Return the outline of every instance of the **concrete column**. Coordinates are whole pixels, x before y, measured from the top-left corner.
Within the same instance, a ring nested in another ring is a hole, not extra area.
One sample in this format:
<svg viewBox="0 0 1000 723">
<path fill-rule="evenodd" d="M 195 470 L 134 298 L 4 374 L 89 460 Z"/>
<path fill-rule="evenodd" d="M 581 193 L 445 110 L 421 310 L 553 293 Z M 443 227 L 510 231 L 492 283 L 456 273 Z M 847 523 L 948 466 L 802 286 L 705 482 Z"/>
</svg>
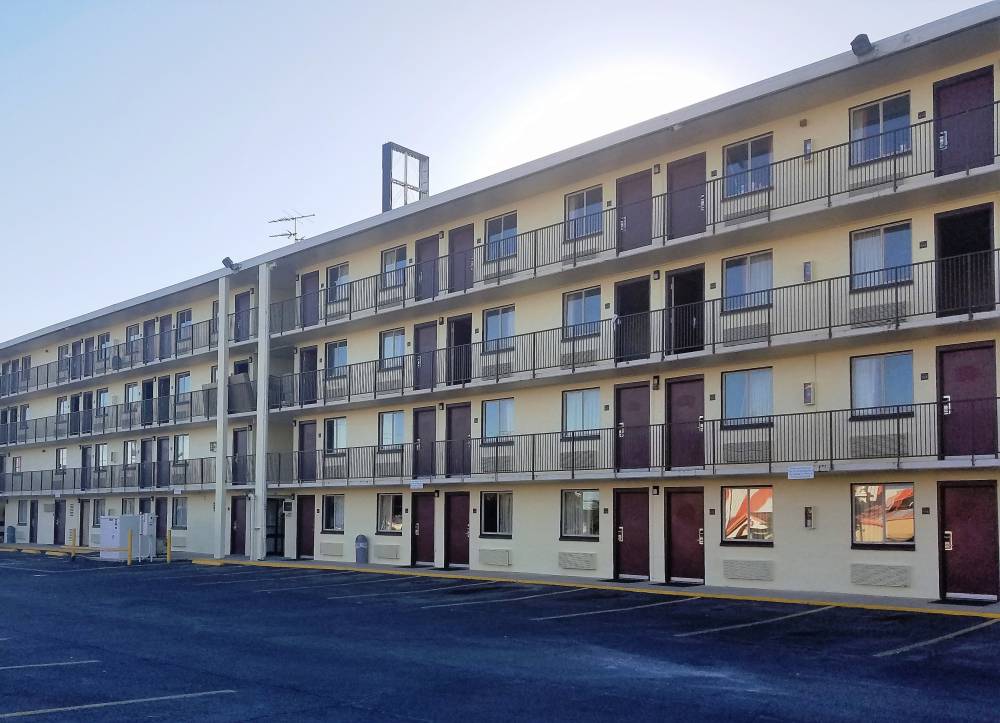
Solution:
<svg viewBox="0 0 1000 723">
<path fill-rule="evenodd" d="M 226 538 L 229 528 L 226 510 L 228 404 L 229 339 L 228 324 L 230 297 L 230 279 L 227 275 L 219 278 L 217 334 L 218 343 L 217 366 L 216 450 L 215 458 L 214 545 L 214 557 L 218 559 L 226 555 Z"/>
<path fill-rule="evenodd" d="M 256 431 L 254 436 L 255 446 L 255 490 L 250 552 L 252 559 L 263 560 L 266 555 L 267 468 L 269 403 L 270 332 L 269 328 L 270 286 L 271 263 L 258 266 L 259 276 L 257 290 L 257 340 L 256 363 Z"/>
</svg>

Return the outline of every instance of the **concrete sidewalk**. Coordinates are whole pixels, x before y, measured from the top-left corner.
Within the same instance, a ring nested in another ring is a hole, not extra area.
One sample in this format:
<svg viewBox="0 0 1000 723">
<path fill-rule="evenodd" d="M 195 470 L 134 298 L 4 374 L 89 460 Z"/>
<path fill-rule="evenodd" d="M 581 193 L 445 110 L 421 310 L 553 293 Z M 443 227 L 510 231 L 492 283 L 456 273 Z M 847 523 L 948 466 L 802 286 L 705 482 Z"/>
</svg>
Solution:
<svg viewBox="0 0 1000 723">
<path fill-rule="evenodd" d="M 270 559 L 263 561 L 254 561 L 235 557 L 216 559 L 206 556 L 192 556 L 191 562 L 202 565 L 237 565 L 270 568 L 349 571 L 479 581 L 512 582 L 526 584 L 637 592 L 656 595 L 740 600 L 818 606 L 832 606 L 850 608 L 1000 619 L 1000 603 L 981 605 L 966 605 L 914 598 L 841 594 L 819 592 L 695 585 L 691 586 L 660 583 L 616 581 L 566 576 L 519 574 L 458 568 L 451 569 L 347 563 L 334 563 L 305 560 Z"/>
</svg>

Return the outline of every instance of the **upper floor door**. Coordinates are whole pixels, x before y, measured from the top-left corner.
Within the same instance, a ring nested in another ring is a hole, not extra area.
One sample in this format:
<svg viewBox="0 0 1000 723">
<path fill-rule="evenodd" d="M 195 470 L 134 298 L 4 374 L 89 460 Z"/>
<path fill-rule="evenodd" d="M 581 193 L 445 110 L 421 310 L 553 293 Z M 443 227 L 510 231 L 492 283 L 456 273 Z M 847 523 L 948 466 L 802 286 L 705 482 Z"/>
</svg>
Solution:
<svg viewBox="0 0 1000 723">
<path fill-rule="evenodd" d="M 989 66 L 981 69 L 940 81 L 934 87 L 936 150 L 936 175 L 943 175 L 992 164 L 994 156 L 993 143 L 994 110 L 993 105 L 993 67 Z"/>
<path fill-rule="evenodd" d="M 617 180 L 617 194 L 618 248 L 620 252 L 651 245 L 652 237 L 651 170 L 645 170 Z"/>
</svg>

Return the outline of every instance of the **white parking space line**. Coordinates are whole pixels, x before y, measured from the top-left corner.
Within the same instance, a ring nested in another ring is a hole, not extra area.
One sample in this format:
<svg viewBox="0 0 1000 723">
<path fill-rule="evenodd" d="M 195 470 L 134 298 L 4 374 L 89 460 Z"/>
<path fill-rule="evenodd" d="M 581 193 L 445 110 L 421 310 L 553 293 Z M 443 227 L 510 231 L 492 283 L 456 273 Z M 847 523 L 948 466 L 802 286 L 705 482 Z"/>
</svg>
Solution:
<svg viewBox="0 0 1000 723">
<path fill-rule="evenodd" d="M 275 574 L 262 573 L 254 577 L 244 578 L 233 580 L 227 579 L 204 582 L 194 583 L 193 586 L 201 586 L 224 585 L 244 583 L 252 583 L 261 581 L 280 580 L 293 580 L 311 578 L 315 578 L 322 573 L 316 572 L 305 574 L 291 574 L 287 573 Z"/>
<path fill-rule="evenodd" d="M 733 630 L 769 624 L 813 614 L 832 609 L 836 606 L 824 606 L 777 617 L 761 620 L 706 629 L 682 633 L 678 633 L 673 637 L 690 637 L 717 632 Z"/>
<path fill-rule="evenodd" d="M 620 608 L 606 609 L 535 618 L 531 621 L 542 621 L 572 618 L 621 612 L 688 602 L 699 599 L 695 596 L 669 600 Z"/>
<path fill-rule="evenodd" d="M 120 706 L 198 698 L 201 697 L 234 694 L 238 691 L 226 689 L 210 691 L 123 700 L 44 709 L 39 709 L 4 713 L 0 713 L 0 719 L 9 719 L 45 715 L 75 711 L 92 710 Z"/>
<path fill-rule="evenodd" d="M 936 643 L 955 638 L 998 623 L 1000 619 L 993 619 L 956 631 L 927 640 L 874 654 L 873 657 L 888 657 L 912 650 L 932 645 Z"/>
<path fill-rule="evenodd" d="M 297 590 L 323 588 L 333 586 L 341 586 L 387 582 L 397 582 L 407 580 L 412 578 L 403 578 L 396 576 L 386 576 L 381 578 L 359 580 L 348 582 L 325 583 L 316 585 L 308 585 L 279 588 L 269 588 L 256 590 L 255 592 L 272 593 L 278 593 L 293 590 Z"/>
<path fill-rule="evenodd" d="M 247 570 L 249 571 L 227 572 L 207 572 L 164 576 L 156 578 L 158 580 L 168 580 L 195 579 L 199 578 L 203 579 L 224 578 L 257 574 L 258 570 Z"/>
<path fill-rule="evenodd" d="M 356 598 L 397 595 L 416 594 L 426 592 L 430 592 L 482 586 L 496 584 L 492 581 L 484 582 L 468 583 L 462 584 L 410 590 L 395 591 L 372 593 L 365 593 L 349 595 L 328 597 L 327 600 L 336 600 Z"/>
<path fill-rule="evenodd" d="M 496 604 L 526 600 L 551 596 L 566 594 L 580 591 L 585 588 L 574 588 L 572 589 L 565 589 L 549 592 L 539 593 L 509 598 L 485 600 L 466 601 L 431 605 L 421 607 L 420 609 L 425 609 L 445 608 L 461 606 Z"/>
<path fill-rule="evenodd" d="M 61 667 L 100 663 L 100 660 L 94 660 L 89 660 L 69 661 L 46 663 L 28 664 L 10 666 L 6 666 L 0 667 L 0 671 L 7 671 L 38 668 Z"/>
</svg>

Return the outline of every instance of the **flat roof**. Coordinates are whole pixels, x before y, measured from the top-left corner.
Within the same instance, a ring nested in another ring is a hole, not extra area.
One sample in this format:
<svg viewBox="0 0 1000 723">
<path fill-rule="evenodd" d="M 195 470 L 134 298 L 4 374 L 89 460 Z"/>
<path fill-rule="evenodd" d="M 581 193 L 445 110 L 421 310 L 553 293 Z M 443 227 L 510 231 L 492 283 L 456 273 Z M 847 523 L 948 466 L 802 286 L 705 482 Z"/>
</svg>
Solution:
<svg viewBox="0 0 1000 723">
<path fill-rule="evenodd" d="M 850 50 L 759 81 L 479 179 L 435 194 L 411 204 L 375 215 L 239 262 L 245 269 L 301 254 L 330 243 L 421 216 L 440 208 L 528 178 L 598 153 L 732 109 L 741 105 L 867 65 L 1000 19 L 1000 0 L 991 1 L 874 42 L 875 50 L 860 59 Z M 223 268 L 66 320 L 0 343 L 0 350 L 7 350 L 65 330 L 69 327 L 87 323 L 174 295 L 179 295 L 215 281 L 231 272 Z"/>
</svg>

